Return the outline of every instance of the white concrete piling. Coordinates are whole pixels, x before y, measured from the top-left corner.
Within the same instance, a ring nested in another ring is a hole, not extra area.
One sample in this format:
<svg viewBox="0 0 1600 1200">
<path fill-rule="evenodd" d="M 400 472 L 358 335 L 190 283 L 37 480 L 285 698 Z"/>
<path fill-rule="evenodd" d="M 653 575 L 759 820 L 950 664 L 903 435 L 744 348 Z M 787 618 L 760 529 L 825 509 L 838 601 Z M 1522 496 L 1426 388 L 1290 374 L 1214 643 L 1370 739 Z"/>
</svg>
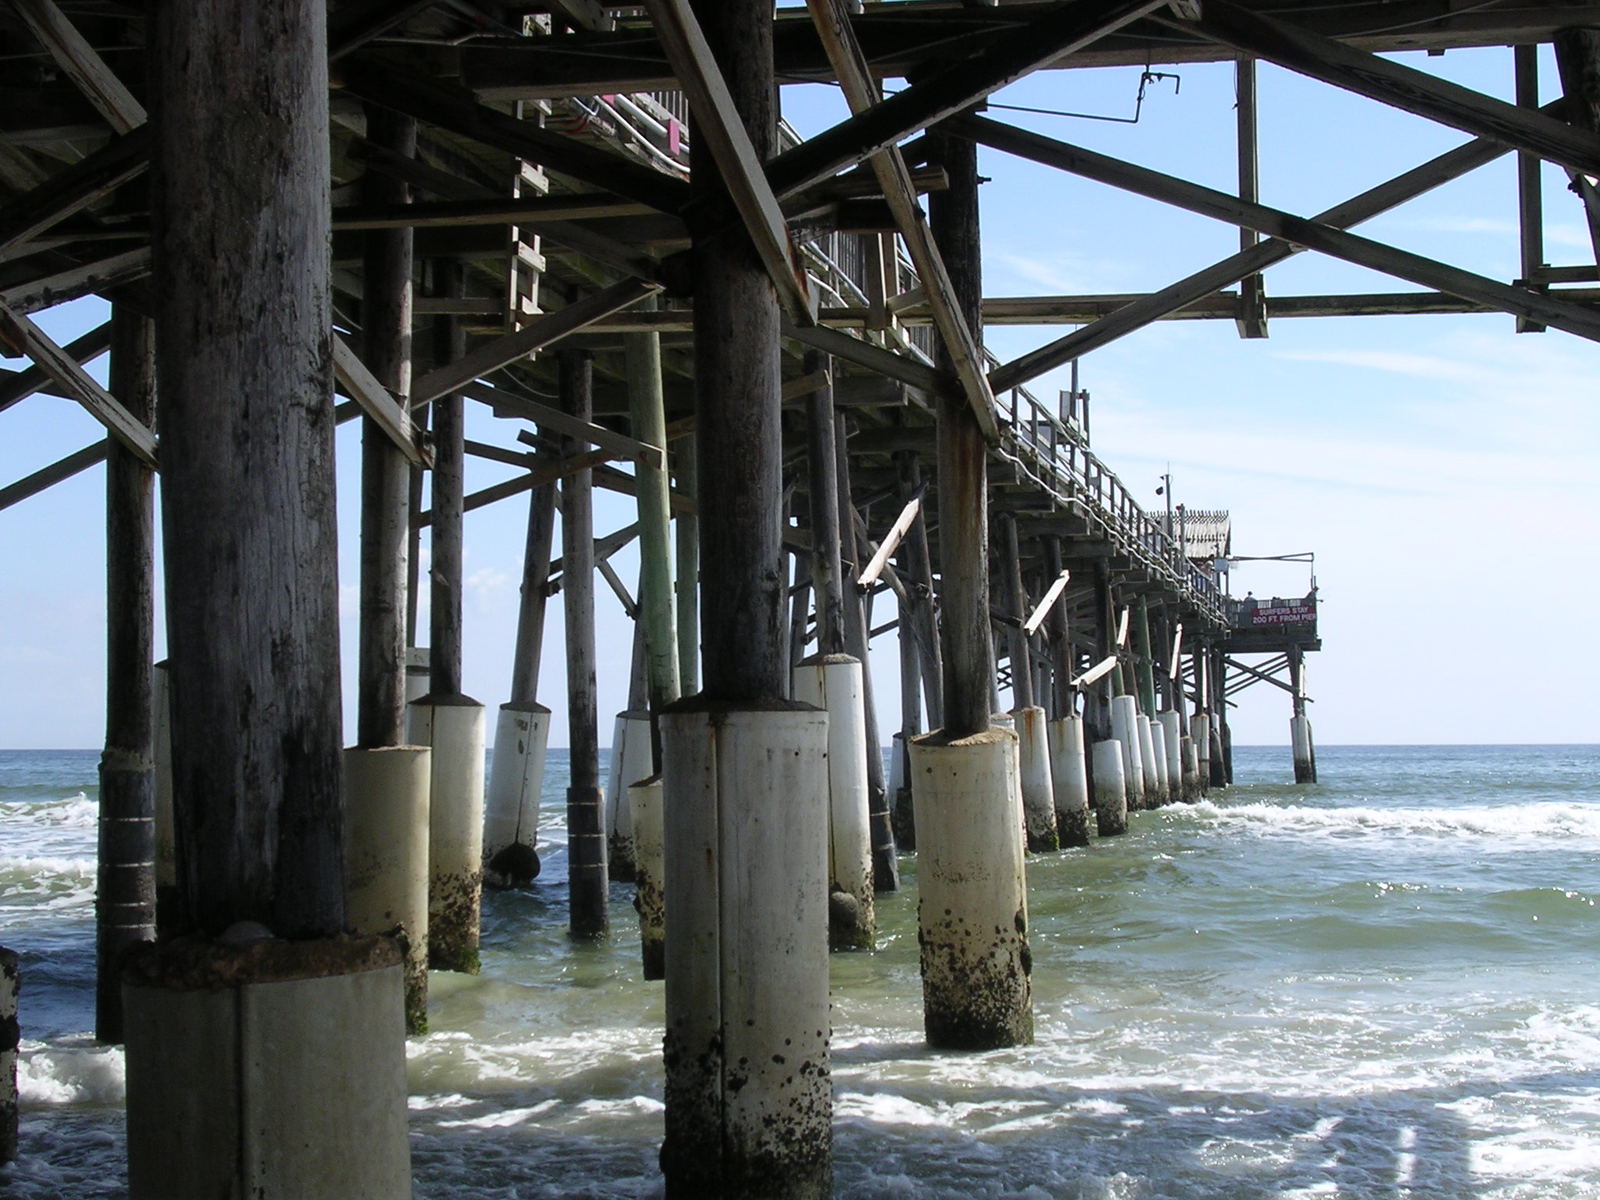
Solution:
<svg viewBox="0 0 1600 1200">
<path fill-rule="evenodd" d="M 1062 844 L 1057 824 L 1051 755 L 1045 710 L 1037 705 L 1016 710 L 1012 715 L 1019 742 L 1019 765 L 1027 850 L 1034 853 L 1058 850 Z"/>
<path fill-rule="evenodd" d="M 433 969 L 477 973 L 480 925 L 484 818 L 485 710 L 481 704 L 465 697 L 426 697 L 408 706 L 408 740 L 414 745 L 431 747 L 429 847 L 429 964 Z"/>
<path fill-rule="evenodd" d="M 938 731 L 912 740 L 911 763 L 919 840 L 919 928 L 926 1034 L 932 1047 L 948 1049 L 988 1049 L 1025 1044 L 1032 1040 L 1033 1026 L 1021 812 L 1007 806 L 1020 803 L 1017 738 L 1011 731 L 993 728 L 970 737 L 951 740 Z"/>
<path fill-rule="evenodd" d="M 535 702 L 503 704 L 499 710 L 486 801 L 483 855 L 485 885 L 497 888 L 526 888 L 540 873 L 540 861 L 537 852 L 539 806 L 545 767 L 550 709 Z"/>
<path fill-rule="evenodd" d="M 1122 748 L 1126 806 L 1130 811 L 1144 807 L 1145 784 L 1142 753 L 1138 731 L 1137 700 L 1131 695 L 1122 695 L 1113 698 L 1111 705 L 1112 735 Z"/>
<path fill-rule="evenodd" d="M 1115 738 L 1095 743 L 1092 748 L 1094 772 L 1094 787 L 1093 800 L 1098 834 L 1103 837 L 1125 833 L 1127 829 L 1129 804 L 1127 798 L 1125 766 L 1126 756 L 1122 743 Z"/>
<path fill-rule="evenodd" d="M 1141 765 L 1142 797 L 1142 807 L 1148 809 L 1159 807 L 1165 800 L 1154 751 L 1154 744 L 1149 717 L 1141 712 L 1136 719 L 1136 744 Z"/>
<path fill-rule="evenodd" d="M 1171 802 L 1177 802 L 1183 799 L 1183 746 L 1184 738 L 1182 717 L 1174 710 L 1166 710 L 1159 714 L 1157 720 L 1162 731 L 1165 756 L 1168 797 Z"/>
<path fill-rule="evenodd" d="M 0 1164 L 12 1161 L 17 1157 L 19 1132 L 19 1104 L 17 1070 L 17 1055 L 20 1029 L 18 1020 L 20 985 L 19 956 L 13 951 L 0 946 Z"/>
<path fill-rule="evenodd" d="M 763 710 L 674 711 L 662 716 L 666 876 L 672 934 L 666 945 L 666 1132 L 662 1169 L 686 1189 L 703 1179 L 702 1195 L 826 1196 L 831 1172 L 830 1020 L 828 982 L 827 713 L 772 703 Z"/>
<path fill-rule="evenodd" d="M 635 868 L 635 906 L 639 916 L 643 978 L 654 981 L 665 977 L 665 863 L 663 802 L 664 792 L 661 776 L 633 783 L 629 789 L 634 822 Z"/>
<path fill-rule="evenodd" d="M 407 1033 L 425 1034 L 428 988 L 429 853 L 431 750 L 423 746 L 348 749 L 344 751 L 346 919 L 351 932 L 368 935 L 402 933 L 404 941 L 405 1009 Z"/>
<path fill-rule="evenodd" d="M 393 1200 L 411 1197 L 401 953 L 391 938 L 341 938 L 302 942 L 263 940 L 234 945 L 186 940 L 135 953 L 124 976 L 127 1046 L 127 1150 L 131 1200 L 182 1200 L 205 1196 L 249 1197 L 253 1200 Z"/>
<path fill-rule="evenodd" d="M 1199 780 L 1199 790 L 1201 794 L 1209 790 L 1211 773 L 1211 719 L 1208 713 L 1200 712 L 1193 715 L 1190 722 L 1191 736 L 1196 750 Z"/>
<path fill-rule="evenodd" d="M 1200 799 L 1202 790 L 1197 748 L 1192 737 L 1185 736 L 1182 740 L 1181 750 L 1183 767 L 1181 792 L 1183 801 L 1193 803 Z"/>
<path fill-rule="evenodd" d="M 1296 783 L 1317 783 L 1314 745 L 1311 722 L 1307 716 L 1296 716 L 1291 719 L 1291 737 L 1294 765 L 1294 777 Z"/>
<path fill-rule="evenodd" d="M 875 901 L 870 838 L 868 778 L 861 663 L 855 657 L 841 654 L 808 658 L 793 670 L 793 698 L 828 712 L 829 862 L 829 917 L 830 945 L 833 949 L 872 948 L 875 942 Z"/>
<path fill-rule="evenodd" d="M 1152 754 L 1156 770 L 1156 786 L 1154 790 L 1154 806 L 1160 806 L 1169 803 L 1171 798 L 1171 777 L 1165 742 L 1165 732 L 1158 720 L 1153 719 L 1148 722 L 1150 735 Z"/>
<path fill-rule="evenodd" d="M 1054 804 L 1060 843 L 1064 847 L 1088 846 L 1091 832 L 1089 788 L 1086 767 L 1083 733 L 1084 722 L 1082 717 L 1072 714 L 1048 723 L 1048 733 Z"/>
<path fill-rule="evenodd" d="M 648 713 L 640 711 L 623 711 L 616 716 L 606 798 L 606 823 L 608 839 L 608 873 L 611 881 L 628 882 L 635 879 L 636 859 L 634 820 L 629 795 L 629 786 L 654 775 L 651 720 Z"/>
</svg>

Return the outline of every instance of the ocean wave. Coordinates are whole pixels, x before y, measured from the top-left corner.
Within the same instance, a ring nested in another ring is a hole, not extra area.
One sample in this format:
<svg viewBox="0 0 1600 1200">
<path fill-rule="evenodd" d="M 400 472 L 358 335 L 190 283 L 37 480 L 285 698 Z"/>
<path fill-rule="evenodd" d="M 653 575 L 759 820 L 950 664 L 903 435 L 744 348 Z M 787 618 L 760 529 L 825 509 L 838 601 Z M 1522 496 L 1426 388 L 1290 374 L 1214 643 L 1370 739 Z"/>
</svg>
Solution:
<svg viewBox="0 0 1600 1200">
<path fill-rule="evenodd" d="M 1204 800 L 1181 808 L 1163 810 L 1162 816 L 1173 822 L 1192 821 L 1209 828 L 1228 827 L 1262 835 L 1319 836 L 1402 836 L 1454 838 L 1469 836 L 1500 840 L 1600 840 L 1600 805 L 1556 801 L 1442 809 L 1410 807 L 1349 807 L 1327 808 L 1259 803 L 1232 804 Z"/>
<path fill-rule="evenodd" d="M 31 1106 L 99 1105 L 118 1105 L 124 1103 L 126 1088 L 124 1055 L 120 1047 L 100 1045 L 88 1034 L 51 1044 L 23 1041 L 19 1045 L 18 1077 L 19 1096 L 23 1104 Z"/>
</svg>

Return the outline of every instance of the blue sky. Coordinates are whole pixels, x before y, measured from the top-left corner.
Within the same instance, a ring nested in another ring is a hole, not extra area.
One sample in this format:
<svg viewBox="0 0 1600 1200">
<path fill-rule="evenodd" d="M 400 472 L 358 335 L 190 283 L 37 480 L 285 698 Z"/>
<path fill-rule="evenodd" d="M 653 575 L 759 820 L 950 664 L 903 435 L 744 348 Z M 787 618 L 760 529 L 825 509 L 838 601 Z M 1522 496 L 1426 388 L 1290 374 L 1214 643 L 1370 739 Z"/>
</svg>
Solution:
<svg viewBox="0 0 1600 1200">
<path fill-rule="evenodd" d="M 1309 660 L 1312 713 L 1320 743 L 1594 741 L 1600 731 L 1594 692 L 1600 657 L 1588 632 L 1600 583 L 1593 553 L 1600 429 L 1594 398 L 1600 347 L 1559 332 L 1517 335 L 1508 315 L 1275 320 L 1267 341 L 1241 341 L 1230 322 L 1163 322 L 1084 358 L 1081 379 L 1093 395 L 1093 447 L 1151 509 L 1169 462 L 1179 502 L 1232 510 L 1239 554 L 1316 551 L 1325 650 Z M 103 473 L 97 468 L 0 515 L 8 566 L 0 580 L 0 747 L 93 746 L 101 741 L 103 694 Z M 1238 248 L 1233 228 L 984 150 L 984 287 L 988 296 L 1154 290 Z M 1262 201 L 1307 216 L 1466 140 L 1467 136 L 1264 65 L 1260 68 Z M 1234 186 L 1232 66 L 1180 66 L 1181 86 L 1152 84 L 1138 126 L 995 111 L 989 115 L 1228 191 Z M 1359 232 L 1506 281 L 1518 276 L 1514 161 L 1511 156 L 1360 227 Z M 466 690 L 492 706 L 506 698 L 526 504 L 518 498 L 467 516 Z M 65 401 L 36 396 L 0 416 L 0 484 L 19 477 L 100 437 L 99 426 Z M 1120 115 L 1131 112 L 1138 70 L 1039 73 L 999 94 L 999 103 Z M 1407 284 L 1306 253 L 1267 273 L 1268 294 L 1405 290 Z M 1578 203 L 1560 172 L 1546 169 L 1546 259 L 1553 264 L 1593 263 Z M 345 662 L 354 656 L 356 433 L 350 424 L 339 435 Z M 600 583 L 602 741 L 625 698 L 628 638 L 619 606 Z M 1510 50 L 1402 56 L 1403 62 L 1509 98 Z M 1244 694 L 1233 718 L 1237 742 L 1287 744 L 1288 698 L 1260 686 Z M 540 696 L 557 712 L 551 744 L 566 744 L 559 601 L 548 629 Z M 843 113 L 832 88 L 786 88 L 785 115 L 811 132 Z M 1243 564 L 1233 590 L 1298 595 L 1308 583 L 1304 566 Z M 881 727 L 898 726 L 893 638 L 875 644 Z M 1005 360 L 1065 330 L 992 328 L 988 347 Z M 91 303 L 38 318 L 62 342 L 101 319 Z M 627 500 L 602 495 L 596 525 L 603 533 L 632 519 Z M 468 436 L 508 443 L 512 432 L 477 410 Z M 472 462 L 469 489 L 503 476 L 507 468 Z M 1064 369 L 1033 385 L 1047 399 L 1067 383 Z M 632 589 L 637 561 L 628 550 L 613 561 Z M 1545 100 L 1558 86 L 1548 53 L 1541 60 Z M 346 669 L 346 712 L 353 712 L 353 678 Z"/>
</svg>

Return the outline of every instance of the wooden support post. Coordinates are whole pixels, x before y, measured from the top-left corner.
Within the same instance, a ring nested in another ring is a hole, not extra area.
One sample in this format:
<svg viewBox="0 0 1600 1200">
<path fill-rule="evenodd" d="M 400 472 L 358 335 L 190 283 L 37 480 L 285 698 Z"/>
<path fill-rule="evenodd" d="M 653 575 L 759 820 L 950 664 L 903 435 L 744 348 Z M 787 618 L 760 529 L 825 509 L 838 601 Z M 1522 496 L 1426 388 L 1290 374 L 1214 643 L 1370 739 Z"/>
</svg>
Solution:
<svg viewBox="0 0 1600 1200">
<path fill-rule="evenodd" d="M 694 341 L 701 563 L 704 579 L 703 692 L 676 705 L 663 721 L 666 882 L 671 933 L 666 942 L 665 1139 L 661 1159 L 669 1200 L 705 1197 L 821 1200 L 832 1193 L 828 982 L 826 717 L 813 708 L 785 703 L 783 522 L 779 297 L 746 230 L 737 225 L 706 146 L 693 143 L 691 265 L 695 282 Z M 771 6 L 758 0 L 698 0 L 694 12 L 758 160 L 771 157 L 777 129 Z"/>
<path fill-rule="evenodd" d="M 926 1035 L 935 1048 L 986 1049 L 1029 1043 L 1033 1034 L 1019 767 L 1016 735 L 990 726 L 993 662 L 989 614 L 987 448 L 977 417 L 961 392 L 946 388 L 937 399 L 938 483 L 943 592 L 944 721 L 942 730 L 917 739 L 912 755 L 919 848 L 919 935 Z M 981 276 L 976 145 L 964 137 L 933 132 L 933 159 L 946 167 L 951 187 L 931 198 L 930 225 L 969 330 L 981 330 Z M 952 371 L 951 351 L 940 345 L 939 366 Z"/>
<path fill-rule="evenodd" d="M 1142 597 L 1137 603 L 1133 624 L 1136 686 L 1142 712 L 1147 716 L 1153 716 L 1158 709 L 1155 687 L 1155 675 L 1148 603 Z"/>
<path fill-rule="evenodd" d="M 1045 622 L 1052 669 L 1052 717 L 1058 719 L 1076 715 L 1077 711 L 1071 681 L 1074 674 L 1075 656 L 1071 646 L 1066 604 L 1062 601 L 1053 606 Z M 1060 537 L 1047 535 L 1043 540 L 1047 575 L 1058 579 L 1064 569 Z"/>
<path fill-rule="evenodd" d="M 1560 31 L 1555 38 L 1556 59 L 1565 96 L 1569 102 L 1569 120 L 1580 128 L 1591 133 L 1600 132 L 1600 28 L 1575 27 Z M 1573 184 L 1584 204 L 1592 243 L 1596 256 L 1600 260 L 1600 190 L 1583 172 L 1572 172 Z"/>
<path fill-rule="evenodd" d="M 569 709 L 570 782 L 567 791 L 569 862 L 570 933 L 576 938 L 599 938 L 608 931 L 605 808 L 600 783 L 594 608 L 594 552 L 590 471 L 578 471 L 562 480 L 563 588 Z M 585 421 L 592 419 L 592 358 L 586 351 L 558 350 L 562 410 Z M 571 454 L 578 448 L 575 439 L 563 437 L 562 454 Z"/>
<path fill-rule="evenodd" d="M 451 696 L 461 695 L 462 601 L 464 514 L 464 399 L 459 392 L 447 392 L 432 402 L 436 460 L 431 489 L 433 516 L 430 535 L 430 694 Z M 460 320 L 443 314 L 434 319 L 435 361 L 443 367 L 458 361 L 465 353 L 467 336 Z M 433 261 L 435 296 L 458 297 L 464 294 L 464 266 L 457 260 L 441 259 Z"/>
<path fill-rule="evenodd" d="M 854 537 L 848 514 L 841 518 L 839 466 L 842 459 L 835 444 L 837 435 L 830 359 L 814 351 L 805 356 L 804 371 L 819 380 L 819 385 L 807 395 L 808 473 L 809 517 L 812 545 L 809 575 L 816 608 L 818 652 L 827 656 L 845 652 L 845 609 L 841 539 L 848 537 L 853 545 Z M 857 598 L 851 588 L 851 603 Z"/>
<path fill-rule="evenodd" d="M 1211 782 L 1212 786 L 1224 787 L 1233 784 L 1233 775 L 1231 749 L 1231 730 L 1228 718 L 1227 681 L 1227 663 L 1226 650 L 1218 647 L 1214 652 L 1212 672 L 1214 715 L 1212 726 L 1213 744 Z"/>
<path fill-rule="evenodd" d="M 411 466 L 405 455 L 372 416 L 362 418 L 362 478 L 357 746 L 365 749 L 403 744 L 405 720 L 405 626 Z M 372 231 L 364 239 L 362 333 L 364 362 L 378 382 L 406 404 L 411 374 L 413 236 L 409 227 Z M 415 153 L 416 122 L 370 105 L 367 114 L 369 140 L 408 157 Z M 370 171 L 363 179 L 363 199 L 370 204 L 406 204 L 411 190 L 402 180 Z"/>
<path fill-rule="evenodd" d="M 1304 649 L 1297 643 L 1289 647 L 1288 660 L 1293 712 L 1291 728 L 1295 783 L 1316 783 L 1317 779 L 1314 746 L 1311 724 L 1306 712 L 1306 695 Z"/>
<path fill-rule="evenodd" d="M 898 871 L 870 663 L 870 594 L 845 582 L 843 605 L 845 651 L 860 662 L 862 677 L 862 711 L 867 752 L 866 763 L 869 820 L 875 890 L 883 893 L 898 891 Z M 848 433 L 843 414 L 836 414 L 834 440 L 842 581 L 854 580 L 861 573 L 863 559 L 851 484 L 848 451 Z"/>
<path fill-rule="evenodd" d="M 178 867 L 187 927 L 215 935 L 240 919 L 259 921 L 284 938 L 332 935 L 343 930 L 336 549 L 334 496 L 326 62 L 321 4 L 256 5 L 208 2 L 164 4 L 157 12 L 150 77 L 161 85 L 154 230 L 160 422 L 166 441 L 162 491 L 176 811 L 184 853 Z M 225 50 L 248 38 L 249 55 Z"/>
<path fill-rule="evenodd" d="M 1236 63 L 1236 117 L 1239 197 L 1254 203 L 1259 199 L 1259 175 L 1258 164 L 1256 60 L 1242 56 Z M 1265 338 L 1268 334 L 1264 277 L 1259 271 L 1245 276 L 1240 282 L 1236 323 L 1240 336 L 1246 338 Z M 1257 231 L 1241 226 L 1239 232 L 1241 252 L 1249 251 L 1261 240 Z"/>
<path fill-rule="evenodd" d="M 940 490 L 944 732 L 954 739 L 988 730 L 993 669 L 989 623 L 987 448 L 983 433 L 964 397 L 946 388 L 939 396 L 937 406 L 938 485 Z M 951 187 L 930 197 L 930 222 L 970 329 L 980 329 L 982 296 L 976 146 L 969 138 L 933 133 L 936 158 L 948 172 Z M 944 370 L 953 370 L 953 362 L 941 345 L 939 363 Z"/>
<path fill-rule="evenodd" d="M 925 705 L 927 729 L 937 729 L 943 726 L 943 672 L 940 624 L 937 614 L 927 527 L 926 508 L 924 504 L 907 536 L 902 540 L 899 568 L 916 598 L 913 626 Z M 906 503 L 923 488 L 920 465 L 915 451 L 895 451 L 894 456 L 899 474 L 899 496 Z"/>
<path fill-rule="evenodd" d="M 676 569 L 676 620 L 681 695 L 691 695 L 699 690 L 700 638 L 699 633 L 699 520 L 697 512 L 685 511 L 678 514 L 675 545 Z M 672 452 L 675 460 L 678 491 L 692 499 L 698 498 L 697 453 L 694 437 L 678 441 Z"/>
<path fill-rule="evenodd" d="M 536 704 L 549 591 L 548 585 L 556 503 L 556 485 L 551 483 L 532 489 L 530 497 L 517 629 L 509 697 L 512 705 Z"/>
<path fill-rule="evenodd" d="M 155 939 L 155 793 L 153 680 L 154 472 L 119 443 L 109 439 L 107 463 L 107 701 L 105 746 L 99 769 L 100 782 L 96 965 L 96 1035 L 102 1042 L 121 1043 L 123 1028 L 119 959 L 130 944 Z M 122 303 L 113 306 L 110 388 L 133 418 L 149 426 L 155 417 L 155 342 L 152 322 Z"/>
<path fill-rule="evenodd" d="M 659 334 L 649 333 L 624 335 L 632 431 L 635 439 L 664 449 L 660 464 L 641 462 L 636 465 L 640 543 L 640 582 L 638 604 L 645 635 L 649 709 L 653 717 L 681 695 L 670 542 L 669 478 L 665 458 L 667 439 Z M 654 736 L 653 767 L 660 770 L 658 737 Z M 639 305 L 644 311 L 655 307 L 652 299 Z"/>
<path fill-rule="evenodd" d="M 1027 615 L 1027 599 L 1022 577 L 1020 551 L 1014 514 L 1008 512 L 1000 514 L 999 523 L 1002 542 L 1001 551 L 1005 565 L 1010 615 L 1016 618 L 1016 627 L 1007 626 L 1014 709 L 1022 709 L 1034 706 L 1033 677 L 1028 639 L 1020 626 Z"/>
<path fill-rule="evenodd" d="M 916 850 L 915 824 L 908 756 L 912 739 L 923 731 L 920 719 L 922 706 L 920 661 L 922 657 L 916 627 L 918 618 L 916 594 L 908 590 L 907 598 L 900 601 L 898 639 L 900 691 L 902 720 L 900 735 L 895 744 L 895 776 L 899 785 L 893 797 L 893 830 L 897 847 L 909 851 Z"/>
<path fill-rule="evenodd" d="M 1517 154 L 1519 225 L 1522 279 L 1529 281 L 1544 264 L 1541 173 L 1542 165 L 1538 155 L 1520 149 Z M 1515 101 L 1521 107 L 1533 109 L 1538 108 L 1538 46 L 1529 44 L 1513 46 Z M 1518 332 L 1542 332 L 1544 327 L 1519 316 L 1516 327 Z"/>
</svg>

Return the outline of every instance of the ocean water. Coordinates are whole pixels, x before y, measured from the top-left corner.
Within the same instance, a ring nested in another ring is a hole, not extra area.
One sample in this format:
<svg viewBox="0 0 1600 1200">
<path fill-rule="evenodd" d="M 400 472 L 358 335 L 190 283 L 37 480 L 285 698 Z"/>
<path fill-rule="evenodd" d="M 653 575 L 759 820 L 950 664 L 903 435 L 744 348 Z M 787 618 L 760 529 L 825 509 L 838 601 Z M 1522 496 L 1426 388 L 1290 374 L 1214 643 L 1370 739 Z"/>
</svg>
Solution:
<svg viewBox="0 0 1600 1200">
<path fill-rule="evenodd" d="M 1128 836 L 1028 861 L 1037 1037 L 1033 1046 L 981 1054 L 933 1054 L 921 1043 L 914 858 L 903 858 L 904 891 L 879 899 L 879 949 L 832 958 L 836 1195 L 855 1198 L 1189 1200 L 1315 1197 L 1451 1200 L 1594 1200 L 1600 1190 L 1600 747 L 1319 747 L 1320 785 L 1293 786 L 1288 748 L 1236 750 L 1237 785 L 1194 805 L 1133 814 Z M 413 1160 L 418 1200 L 659 1196 L 661 986 L 639 980 L 629 888 L 613 888 L 613 942 L 585 948 L 564 937 L 563 754 L 553 752 L 546 786 L 545 873 L 531 891 L 487 898 L 482 976 L 432 976 L 431 1034 L 409 1044 Z M 21 1199 L 122 1197 L 122 1055 L 91 1040 L 95 753 L 0 752 L 0 941 L 23 953 L 22 1160 L 0 1171 L 0 1196 Z"/>
</svg>

